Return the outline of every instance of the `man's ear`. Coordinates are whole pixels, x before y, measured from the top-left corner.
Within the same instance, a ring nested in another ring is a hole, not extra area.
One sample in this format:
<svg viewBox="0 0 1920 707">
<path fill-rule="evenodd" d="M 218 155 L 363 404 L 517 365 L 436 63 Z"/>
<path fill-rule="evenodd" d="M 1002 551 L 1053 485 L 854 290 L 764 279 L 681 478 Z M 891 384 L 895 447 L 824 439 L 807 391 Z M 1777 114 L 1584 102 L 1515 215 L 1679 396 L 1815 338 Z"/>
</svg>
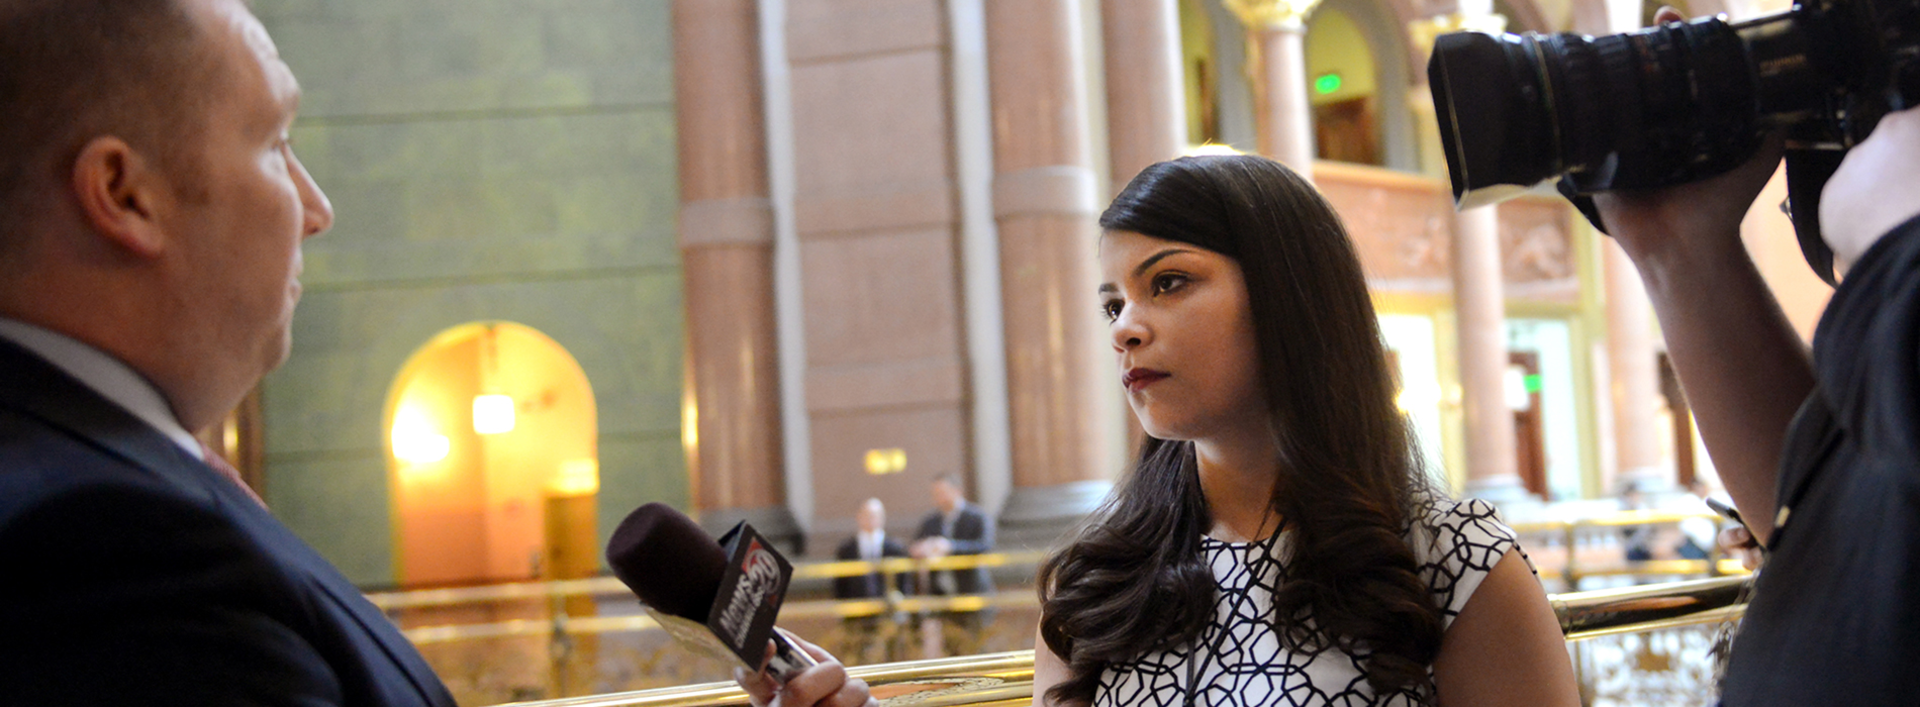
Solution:
<svg viewBox="0 0 1920 707">
<path fill-rule="evenodd" d="M 113 136 L 101 136 L 89 141 L 81 150 L 73 165 L 71 177 L 71 189 L 81 213 L 93 230 L 115 245 L 136 255 L 149 258 L 157 256 L 165 249 L 166 235 L 158 220 L 158 209 L 166 192 L 166 181 L 152 160 L 142 155 L 121 139 Z"/>
</svg>

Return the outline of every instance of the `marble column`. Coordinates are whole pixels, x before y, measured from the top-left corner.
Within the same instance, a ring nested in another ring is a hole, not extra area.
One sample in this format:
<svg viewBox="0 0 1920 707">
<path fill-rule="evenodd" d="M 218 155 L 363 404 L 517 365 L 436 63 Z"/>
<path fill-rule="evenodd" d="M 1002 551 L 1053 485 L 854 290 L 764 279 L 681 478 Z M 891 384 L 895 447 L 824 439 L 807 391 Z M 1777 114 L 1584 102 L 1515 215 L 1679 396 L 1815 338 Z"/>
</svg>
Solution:
<svg viewBox="0 0 1920 707">
<path fill-rule="evenodd" d="M 993 203 L 999 239 L 1007 365 L 1013 489 L 999 519 L 1006 544 L 1045 545 L 1094 508 L 1109 488 L 1114 471 L 1108 435 L 1095 400 L 1101 381 L 1102 329 L 1095 310 L 1097 183 L 1090 152 L 1078 3 L 1073 0 L 988 0 L 985 15 L 995 167 Z"/>
<path fill-rule="evenodd" d="M 1455 304 L 1461 396 L 1465 430 L 1467 494 L 1498 502 L 1522 501 L 1528 496 L 1518 474 L 1516 424 L 1505 398 L 1506 372 L 1509 366 L 1504 313 L 1504 276 L 1496 205 L 1456 213 L 1452 226 L 1452 284 Z M 1410 23 L 1408 30 L 1416 50 L 1429 55 L 1437 35 L 1464 30 L 1499 32 L 1505 28 L 1505 17 L 1492 13 L 1490 2 L 1461 2 L 1460 12 L 1421 19 Z M 1433 112 L 1431 92 L 1423 73 L 1409 95 L 1422 124 L 1423 167 L 1444 178 L 1445 165 Z"/>
<path fill-rule="evenodd" d="M 773 224 L 766 163 L 757 10 L 755 0 L 676 0 L 672 5 L 680 193 L 678 230 L 688 327 L 686 361 L 690 431 L 684 435 L 696 509 L 702 525 L 715 532 L 745 519 L 770 538 L 797 539 L 799 530 L 784 502 L 772 266 Z"/>
<path fill-rule="evenodd" d="M 1310 179 L 1315 152 L 1311 123 L 1311 109 L 1304 54 L 1305 19 L 1318 4 L 1318 0 L 1222 0 L 1248 28 L 1251 72 L 1255 79 L 1256 125 L 1258 150 Z"/>
<path fill-rule="evenodd" d="M 1101 3 L 1107 102 L 1110 178 L 1110 193 L 1117 193 L 1138 173 L 1151 164 L 1179 156 L 1187 148 L 1186 113 L 1178 0 L 1105 0 Z"/>
<path fill-rule="evenodd" d="M 1466 435 L 1467 494 L 1498 502 L 1518 501 L 1527 496 L 1518 472 L 1515 421 L 1505 397 L 1506 373 L 1509 366 L 1504 321 L 1504 293 L 1497 206 L 1485 206 L 1457 213 L 1453 221 L 1452 276 L 1457 327 L 1459 374 Z"/>
<path fill-rule="evenodd" d="M 1615 495 L 1629 482 L 1650 493 L 1671 490 L 1675 484 L 1671 468 L 1662 459 L 1658 411 L 1660 406 L 1654 315 L 1635 266 L 1616 242 L 1601 235 L 1603 254 L 1601 264 L 1605 306 L 1607 365 L 1607 396 L 1612 421 L 1613 468 L 1603 471 L 1602 493 Z M 1637 30 L 1641 16 L 1638 0 L 1610 0 L 1602 3 L 1589 3 L 1588 11 L 1575 13 L 1575 31 L 1598 35 Z"/>
<path fill-rule="evenodd" d="M 1188 143 L 1178 0 L 1105 0 L 1102 4 L 1103 38 L 1107 101 L 1109 156 L 1109 194 L 1117 194 L 1141 171 L 1155 163 L 1181 156 Z M 1137 450 L 1145 435 L 1131 411 L 1123 413 L 1128 450 Z"/>
<path fill-rule="evenodd" d="M 1670 491 L 1675 484 L 1670 468 L 1663 463 L 1659 441 L 1659 375 L 1656 356 L 1653 312 L 1635 266 L 1616 242 L 1602 236 L 1608 371 L 1616 466 L 1615 481 L 1602 489 L 1611 495 L 1630 482 L 1646 492 Z"/>
</svg>

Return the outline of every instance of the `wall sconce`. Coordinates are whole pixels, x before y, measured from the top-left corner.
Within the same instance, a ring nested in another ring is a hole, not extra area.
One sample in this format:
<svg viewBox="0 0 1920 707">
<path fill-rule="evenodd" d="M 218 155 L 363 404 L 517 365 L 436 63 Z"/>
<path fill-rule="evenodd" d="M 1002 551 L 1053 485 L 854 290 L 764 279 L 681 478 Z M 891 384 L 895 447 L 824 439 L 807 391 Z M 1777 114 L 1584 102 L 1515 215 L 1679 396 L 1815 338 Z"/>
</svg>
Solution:
<svg viewBox="0 0 1920 707">
<path fill-rule="evenodd" d="M 474 431 L 478 434 L 487 435 L 511 432 L 516 427 L 515 402 L 510 396 L 502 394 L 482 394 L 475 397 L 472 404 L 472 420 Z"/>
<path fill-rule="evenodd" d="M 475 397 L 472 404 L 472 422 L 475 433 L 483 435 L 510 433 L 516 426 L 514 401 L 509 395 L 494 393 L 483 393 Z M 485 330 L 480 352 L 481 361 L 482 391 L 491 388 L 497 365 L 496 328 L 490 323 Z"/>
<path fill-rule="evenodd" d="M 404 408 L 396 413 L 390 436 L 393 454 L 399 460 L 412 464 L 432 464 L 443 460 L 450 454 L 451 446 L 449 438 L 436 432 L 425 415 L 411 408 Z"/>
<path fill-rule="evenodd" d="M 874 475 L 881 475 L 898 473 L 906 469 L 907 461 L 905 450 L 898 448 L 870 449 L 865 453 L 865 466 L 868 473 Z"/>
</svg>

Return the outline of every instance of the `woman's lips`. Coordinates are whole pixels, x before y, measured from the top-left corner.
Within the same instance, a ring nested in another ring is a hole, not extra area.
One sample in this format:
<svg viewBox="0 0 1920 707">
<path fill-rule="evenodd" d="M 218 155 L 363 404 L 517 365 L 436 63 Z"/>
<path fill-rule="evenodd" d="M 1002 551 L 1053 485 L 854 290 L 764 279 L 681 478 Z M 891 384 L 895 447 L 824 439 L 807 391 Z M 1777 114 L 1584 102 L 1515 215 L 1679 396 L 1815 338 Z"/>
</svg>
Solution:
<svg viewBox="0 0 1920 707">
<path fill-rule="evenodd" d="M 1159 380 L 1169 377 L 1169 373 L 1142 368 L 1134 368 L 1126 371 L 1122 376 L 1122 384 L 1129 392 L 1136 392 Z"/>
</svg>

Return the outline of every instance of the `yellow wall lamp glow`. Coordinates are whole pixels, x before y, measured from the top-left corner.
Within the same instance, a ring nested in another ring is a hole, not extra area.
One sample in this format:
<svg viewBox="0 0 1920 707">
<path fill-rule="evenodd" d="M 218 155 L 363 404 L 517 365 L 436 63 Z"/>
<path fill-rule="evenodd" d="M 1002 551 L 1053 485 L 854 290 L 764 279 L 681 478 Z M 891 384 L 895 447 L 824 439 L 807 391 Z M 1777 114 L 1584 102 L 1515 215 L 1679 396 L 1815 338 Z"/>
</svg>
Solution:
<svg viewBox="0 0 1920 707">
<path fill-rule="evenodd" d="M 889 449 L 871 449 L 866 452 L 864 461 L 867 472 L 873 475 L 882 475 L 903 472 L 907 464 L 906 452 L 898 447 Z"/>
<path fill-rule="evenodd" d="M 396 411 L 391 434 L 392 449 L 396 459 L 413 464 L 430 464 L 444 460 L 452 450 L 449 438 L 438 433 L 431 420 L 418 408 L 406 407 Z"/>
<path fill-rule="evenodd" d="M 481 394 L 474 397 L 472 404 L 472 423 L 475 433 L 483 435 L 499 434 L 512 432 L 516 425 L 515 401 L 509 396 L 502 394 Z"/>
</svg>

